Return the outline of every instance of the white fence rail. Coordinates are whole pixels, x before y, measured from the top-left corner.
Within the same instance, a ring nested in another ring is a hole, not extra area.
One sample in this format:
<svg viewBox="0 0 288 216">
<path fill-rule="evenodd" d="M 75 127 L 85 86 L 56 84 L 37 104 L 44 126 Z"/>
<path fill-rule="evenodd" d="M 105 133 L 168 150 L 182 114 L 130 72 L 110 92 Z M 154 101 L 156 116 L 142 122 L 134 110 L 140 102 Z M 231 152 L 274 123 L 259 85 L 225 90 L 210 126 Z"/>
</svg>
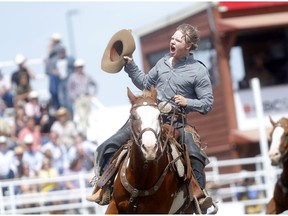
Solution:
<svg viewBox="0 0 288 216">
<path fill-rule="evenodd" d="M 93 173 L 84 174 L 80 173 L 77 175 L 71 175 L 49 178 L 18 179 L 12 180 L 0 181 L 0 187 L 1 191 L 6 190 L 5 194 L 0 193 L 0 214 L 33 214 L 31 213 L 46 214 L 55 211 L 65 213 L 71 213 L 75 214 L 79 213 L 84 214 L 102 214 L 104 209 L 100 206 L 87 201 L 86 197 L 92 193 L 92 189 L 88 182 L 93 177 Z M 68 190 L 64 189 L 48 192 L 34 192 L 22 194 L 16 194 L 16 188 L 22 186 L 40 185 L 45 183 L 52 183 L 56 182 L 63 185 L 65 181 L 75 182 L 80 187 Z"/>
<path fill-rule="evenodd" d="M 73 175 L 50 178 L 18 179 L 7 181 L 0 181 L 0 186 L 1 192 L 4 188 L 8 188 L 5 194 L 0 193 L 0 214 L 46 214 L 55 211 L 63 211 L 64 213 L 99 214 L 103 214 L 106 207 L 103 207 L 87 201 L 86 197 L 91 194 L 92 188 L 88 182 L 93 177 L 93 173 L 83 174 L 79 173 L 78 175 Z M 225 209 L 227 209 L 227 203 L 231 204 L 235 203 L 243 205 L 243 210 L 245 206 L 254 205 L 261 205 L 262 209 L 261 213 L 265 212 L 265 206 L 268 202 L 270 198 L 265 195 L 266 184 L 263 177 L 265 173 L 262 167 L 261 157 L 260 157 L 218 161 L 214 158 L 210 158 L 210 163 L 207 167 L 207 180 L 208 190 L 211 195 L 218 203 L 219 208 L 221 213 L 221 205 L 225 205 Z M 65 189 L 43 193 L 39 192 L 26 194 L 16 194 L 16 188 L 22 185 L 39 185 L 45 183 L 50 183 L 57 182 L 62 185 L 66 181 L 75 181 L 79 186 L 78 188 L 70 190 Z M 251 164 L 257 167 L 256 171 L 234 173 L 220 174 L 218 170 L 222 167 L 241 165 L 246 165 Z M 238 200 L 237 193 L 246 191 L 248 189 L 253 191 L 257 191 L 263 194 L 263 196 L 249 200 Z M 246 187 L 236 184 L 246 178 L 254 179 L 255 183 Z M 277 176 L 282 170 L 274 168 L 271 174 L 275 176 L 275 182 Z M 216 184 L 215 188 L 210 186 Z M 274 188 L 269 189 L 274 190 Z"/>
</svg>

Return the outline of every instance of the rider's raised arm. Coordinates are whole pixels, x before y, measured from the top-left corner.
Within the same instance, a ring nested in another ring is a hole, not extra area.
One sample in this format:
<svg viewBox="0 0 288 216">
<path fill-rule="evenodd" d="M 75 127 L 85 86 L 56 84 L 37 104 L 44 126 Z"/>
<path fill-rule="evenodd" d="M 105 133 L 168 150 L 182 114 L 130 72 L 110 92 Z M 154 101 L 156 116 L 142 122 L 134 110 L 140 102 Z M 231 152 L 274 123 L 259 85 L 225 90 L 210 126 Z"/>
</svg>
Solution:
<svg viewBox="0 0 288 216">
<path fill-rule="evenodd" d="M 158 75 L 157 71 L 156 66 L 154 67 L 146 74 L 141 70 L 139 68 L 133 60 L 129 62 L 127 62 L 124 68 L 125 72 L 129 73 L 128 74 L 135 86 L 141 90 L 148 89 L 150 89 L 150 86 L 153 85 L 155 86 Z"/>
</svg>

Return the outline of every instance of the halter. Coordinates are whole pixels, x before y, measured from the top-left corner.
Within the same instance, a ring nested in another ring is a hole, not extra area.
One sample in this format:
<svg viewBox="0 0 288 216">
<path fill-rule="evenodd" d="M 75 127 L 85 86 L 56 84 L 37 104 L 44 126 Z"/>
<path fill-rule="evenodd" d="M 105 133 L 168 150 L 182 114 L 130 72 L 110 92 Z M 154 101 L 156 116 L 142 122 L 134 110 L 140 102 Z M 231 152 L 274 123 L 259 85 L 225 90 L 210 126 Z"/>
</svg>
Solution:
<svg viewBox="0 0 288 216">
<path fill-rule="evenodd" d="M 142 129 L 138 135 L 137 135 L 134 129 L 132 123 L 131 125 L 131 133 L 135 142 L 136 145 L 140 147 L 141 145 L 141 141 L 140 141 L 142 136 L 144 132 L 150 131 L 154 134 L 157 139 L 157 144 L 161 143 L 159 144 L 161 154 L 162 154 L 165 148 L 160 144 L 162 143 L 160 138 L 161 136 L 161 129 L 159 135 L 153 128 L 149 127 L 143 129 L 143 131 Z M 130 111 L 131 114 L 134 109 L 136 109 L 139 107 L 146 106 L 150 106 L 158 109 L 159 110 L 157 103 L 153 103 L 143 102 L 143 104 L 134 104 L 130 110 Z M 162 120 L 161 115 L 159 115 L 160 125 L 162 125 Z M 133 120 L 133 118 L 132 114 L 130 116 L 130 122 L 134 121 Z"/>
</svg>

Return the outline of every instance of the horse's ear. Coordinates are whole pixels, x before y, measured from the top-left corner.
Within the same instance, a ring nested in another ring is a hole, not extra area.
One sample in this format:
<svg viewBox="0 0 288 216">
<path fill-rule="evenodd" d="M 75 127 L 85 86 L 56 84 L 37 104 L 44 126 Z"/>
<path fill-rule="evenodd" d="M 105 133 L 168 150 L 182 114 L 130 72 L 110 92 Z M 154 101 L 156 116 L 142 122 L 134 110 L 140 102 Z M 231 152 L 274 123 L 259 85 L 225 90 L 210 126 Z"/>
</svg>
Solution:
<svg viewBox="0 0 288 216">
<path fill-rule="evenodd" d="M 129 88 L 128 86 L 127 88 L 127 94 L 129 99 L 132 104 L 134 104 L 134 103 L 136 99 L 136 97 Z"/>
<path fill-rule="evenodd" d="M 270 115 L 269 116 L 270 121 L 273 126 L 274 127 L 276 123 L 275 123 Z"/>
<path fill-rule="evenodd" d="M 150 88 L 151 95 L 154 100 L 157 101 L 157 92 L 153 84 Z"/>
</svg>

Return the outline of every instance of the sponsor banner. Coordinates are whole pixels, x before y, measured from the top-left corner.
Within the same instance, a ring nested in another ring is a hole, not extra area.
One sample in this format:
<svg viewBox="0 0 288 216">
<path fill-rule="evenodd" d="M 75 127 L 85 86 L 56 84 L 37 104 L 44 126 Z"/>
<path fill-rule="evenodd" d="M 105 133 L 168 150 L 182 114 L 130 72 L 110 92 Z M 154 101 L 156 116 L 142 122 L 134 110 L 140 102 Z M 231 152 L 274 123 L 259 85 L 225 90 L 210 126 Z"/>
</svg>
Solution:
<svg viewBox="0 0 288 216">
<path fill-rule="evenodd" d="M 265 119 L 265 124 L 267 127 L 271 127 L 271 124 L 269 120 L 269 116 L 271 116 L 275 122 L 282 117 L 288 117 L 288 94 L 286 94 L 288 91 L 288 85 L 281 85 L 277 86 L 266 87 L 261 89 L 261 95 L 262 99 L 263 111 Z M 234 99 L 236 111 L 237 120 L 238 124 L 238 129 L 243 130 L 249 130 L 258 128 L 257 116 L 252 89 L 246 89 L 244 90 L 238 90 L 234 92 Z"/>
</svg>

